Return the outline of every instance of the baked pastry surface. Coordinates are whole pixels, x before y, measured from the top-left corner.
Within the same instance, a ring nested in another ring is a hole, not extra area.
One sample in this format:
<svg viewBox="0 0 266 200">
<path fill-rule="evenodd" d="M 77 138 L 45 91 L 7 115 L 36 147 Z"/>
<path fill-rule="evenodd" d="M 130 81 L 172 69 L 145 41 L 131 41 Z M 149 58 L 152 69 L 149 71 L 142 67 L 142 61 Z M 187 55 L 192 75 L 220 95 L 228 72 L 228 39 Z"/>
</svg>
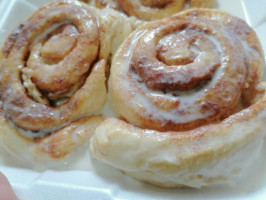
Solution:
<svg viewBox="0 0 266 200">
<path fill-rule="evenodd" d="M 118 117 L 105 120 L 97 129 L 90 141 L 90 151 L 95 158 L 124 172 L 140 180 L 164 187 L 201 187 L 216 183 L 229 181 L 240 175 L 255 160 L 261 149 L 265 132 L 264 122 L 266 115 L 265 83 L 261 81 L 264 58 L 260 43 L 254 31 L 242 20 L 222 11 L 207 9 L 192 9 L 171 17 L 144 24 L 136 30 L 125 40 L 116 53 L 113 60 L 109 82 L 109 103 Z"/>
<path fill-rule="evenodd" d="M 133 16 L 139 19 L 151 21 L 152 20 L 159 19 L 170 16 L 178 12 L 183 10 L 186 6 L 186 0 L 131 0 L 88 0 L 87 2 L 92 5 L 98 8 L 109 8 L 121 11 L 122 12 L 129 16 Z M 213 6 L 214 0 L 191 0 L 189 3 L 189 7 L 209 8 Z"/>
<path fill-rule="evenodd" d="M 112 56 L 122 41 L 135 27 L 135 22 L 129 20 L 121 14 L 111 10 L 107 11 L 100 11 L 81 2 L 64 0 L 50 3 L 40 8 L 26 21 L 11 33 L 3 45 L 0 55 L 0 140 L 3 147 L 21 159 L 26 159 L 33 162 L 43 162 L 60 160 L 73 153 L 87 142 L 97 126 L 103 119 L 103 115 L 97 114 L 102 109 L 106 101 L 106 75 L 109 70 L 109 64 Z"/>
</svg>

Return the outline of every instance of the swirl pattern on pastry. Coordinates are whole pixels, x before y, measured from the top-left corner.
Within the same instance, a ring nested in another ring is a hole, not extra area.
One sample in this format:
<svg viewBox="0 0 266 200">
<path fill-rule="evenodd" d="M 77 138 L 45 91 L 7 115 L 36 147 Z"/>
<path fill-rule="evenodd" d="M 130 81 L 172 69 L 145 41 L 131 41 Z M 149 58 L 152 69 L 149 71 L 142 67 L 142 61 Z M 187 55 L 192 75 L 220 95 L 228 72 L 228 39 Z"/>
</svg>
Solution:
<svg viewBox="0 0 266 200">
<path fill-rule="evenodd" d="M 182 10 L 184 6 L 185 0 L 171 0 L 157 1 L 145 0 L 137 1 L 125 0 L 127 1 L 122 0 L 118 0 L 119 4 L 124 12 L 128 15 L 131 16 L 135 16 L 138 18 L 146 20 L 151 20 L 158 19 L 172 15 L 176 13 L 177 12 Z"/>
<path fill-rule="evenodd" d="M 266 117 L 266 101 L 264 96 L 265 84 L 260 82 L 264 60 L 260 43 L 254 31 L 242 20 L 221 11 L 205 9 L 195 9 L 186 11 L 174 16 L 145 24 L 132 33 L 124 42 L 117 52 L 113 60 L 109 82 L 109 101 L 112 108 L 120 119 L 108 119 L 99 126 L 91 140 L 91 151 L 94 157 L 123 171 L 141 180 L 166 187 L 188 186 L 193 187 L 201 187 L 215 182 L 224 181 L 233 177 L 239 171 L 245 169 L 245 161 L 234 163 L 235 156 L 240 157 L 248 153 L 252 157 L 259 152 L 262 143 L 261 139 L 265 134 L 263 121 Z M 233 166 L 228 168 L 224 165 L 225 161 Z M 250 151 L 251 145 L 254 149 Z"/>
<path fill-rule="evenodd" d="M 130 0 L 89 0 L 89 4 L 93 5 L 99 8 L 111 8 L 117 10 L 119 10 L 125 13 L 129 16 L 134 16 L 139 19 L 146 20 L 150 21 L 151 20 L 159 19 L 170 16 L 184 9 L 185 7 L 186 0 Z M 213 3 L 213 0 L 193 0 L 189 3 L 191 7 L 212 7 Z"/>
<path fill-rule="evenodd" d="M 147 26 L 134 34 L 123 47 L 126 53 L 117 56 L 112 70 L 113 74 L 110 79 L 110 101 L 115 111 L 129 122 L 139 126 L 163 131 L 174 130 L 186 130 L 194 128 L 200 125 L 223 119 L 232 114 L 240 99 L 243 88 L 251 84 L 259 78 L 263 61 L 258 54 L 253 53 L 252 48 L 258 48 L 260 43 L 251 47 L 247 42 L 250 37 L 245 35 L 250 30 L 243 21 L 238 20 L 237 25 L 228 23 L 227 28 L 220 27 L 215 21 L 206 19 L 196 12 L 187 12 L 182 19 L 179 15 Z M 221 16 L 221 21 L 227 24 L 225 17 Z M 211 18 L 211 12 L 205 13 Z M 242 67 L 247 65 L 251 67 Z M 133 45 L 127 48 L 132 43 Z"/>
<path fill-rule="evenodd" d="M 103 116 L 95 114 L 104 106 L 106 99 L 106 80 L 107 64 L 116 47 L 123 37 L 133 30 L 131 25 L 118 15 L 107 12 L 99 14 L 96 9 L 77 1 L 64 0 L 51 3 L 40 8 L 26 21 L 17 28 L 6 40 L 1 50 L 0 83 L 1 104 L 0 108 L 1 116 L 0 137 L 4 146 L 15 154 L 27 156 L 36 160 L 41 160 L 46 157 L 57 159 L 63 158 L 88 141 L 89 137 L 93 134 L 95 127 L 103 120 Z M 119 24 L 127 23 L 123 30 L 117 29 Z M 111 32 L 109 27 L 116 27 L 115 31 Z M 119 31 L 119 39 L 116 39 L 116 35 Z M 29 155 L 23 151 L 30 151 Z M 116 42 L 111 42 L 110 37 Z"/>
</svg>

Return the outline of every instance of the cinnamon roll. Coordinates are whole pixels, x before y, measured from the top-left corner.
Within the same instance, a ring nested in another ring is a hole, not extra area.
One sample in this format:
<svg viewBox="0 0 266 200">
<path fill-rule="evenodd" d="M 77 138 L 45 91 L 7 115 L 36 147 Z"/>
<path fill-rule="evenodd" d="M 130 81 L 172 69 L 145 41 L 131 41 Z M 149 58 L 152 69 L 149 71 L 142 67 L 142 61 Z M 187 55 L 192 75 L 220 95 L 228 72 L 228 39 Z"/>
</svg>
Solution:
<svg viewBox="0 0 266 200">
<path fill-rule="evenodd" d="M 45 160 L 59 160 L 74 152 L 81 146 L 87 143 L 98 124 L 104 119 L 99 113 L 106 101 L 106 75 L 111 58 L 122 39 L 132 31 L 133 25 L 123 16 L 110 12 L 101 12 L 85 4 L 74 1 L 65 0 L 51 3 L 40 8 L 26 21 L 10 34 L 3 46 L 0 54 L 0 96 L 1 100 L 0 111 L 0 139 L 3 145 L 8 151 L 25 159 L 41 162 Z"/>
<path fill-rule="evenodd" d="M 133 16 L 139 19 L 145 20 L 149 20 L 148 21 L 162 18 L 170 16 L 184 9 L 186 4 L 186 0 L 150 0 L 88 0 L 88 3 L 97 7 L 98 8 L 113 8 L 111 9 L 119 10 L 123 12 L 129 16 Z M 212 7 L 213 3 L 213 0 L 191 0 L 189 6 L 192 7 L 203 7 L 208 8 Z"/>
<path fill-rule="evenodd" d="M 113 60 L 109 82 L 109 102 L 117 117 L 106 120 L 97 127 L 95 133 L 90 141 L 90 149 L 93 156 L 97 159 L 120 170 L 137 179 L 164 187 L 201 187 L 216 183 L 230 181 L 237 177 L 248 168 L 260 152 L 265 134 L 266 106 L 265 88 L 266 84 L 261 81 L 264 60 L 261 45 L 254 31 L 242 20 L 222 11 L 207 9 L 192 9 L 171 17 L 147 23 L 136 30 L 125 40 L 116 53 Z"/>
</svg>

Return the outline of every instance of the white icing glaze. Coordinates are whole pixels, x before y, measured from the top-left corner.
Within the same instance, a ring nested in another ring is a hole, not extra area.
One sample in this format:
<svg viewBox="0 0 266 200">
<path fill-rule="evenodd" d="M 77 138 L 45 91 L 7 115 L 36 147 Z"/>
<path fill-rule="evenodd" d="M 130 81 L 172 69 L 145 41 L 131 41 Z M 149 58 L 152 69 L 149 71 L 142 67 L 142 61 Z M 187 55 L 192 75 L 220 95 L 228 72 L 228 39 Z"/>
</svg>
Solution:
<svg viewBox="0 0 266 200">
<path fill-rule="evenodd" d="M 64 21 L 66 22 L 62 22 L 54 24 L 48 28 L 35 38 L 31 44 L 30 45 L 30 50 L 31 50 L 33 46 L 40 42 L 42 40 L 46 38 L 48 34 L 49 34 L 55 30 L 59 27 L 66 24 L 73 24 L 69 21 Z M 54 15 L 50 13 L 48 16 L 52 16 Z M 33 56 L 37 57 L 35 56 L 40 56 L 36 54 Z M 44 22 L 39 22 L 42 23 Z"/>
<path fill-rule="evenodd" d="M 190 25 L 180 31 L 176 31 L 165 36 L 159 41 L 159 45 L 164 46 L 177 46 L 174 34 L 178 34 L 185 39 L 187 34 L 200 38 L 195 40 L 193 45 L 189 44 L 189 50 L 197 55 L 193 64 L 204 62 L 203 66 L 210 65 L 216 65 L 216 61 L 213 61 L 208 58 L 208 54 L 212 55 L 216 54 L 219 61 L 219 67 L 215 69 L 211 77 L 194 89 L 185 90 L 163 91 L 148 88 L 147 83 L 144 82 L 137 72 L 130 70 L 136 61 L 132 62 L 136 50 L 148 44 L 153 49 L 157 44 L 153 41 L 155 36 L 166 25 L 162 23 L 161 27 L 157 26 L 152 30 L 141 29 L 131 35 L 129 40 L 130 46 L 123 45 L 113 63 L 113 68 L 118 68 L 120 69 L 111 71 L 110 88 L 114 87 L 120 91 L 117 95 L 122 97 L 115 98 L 119 101 L 124 101 L 122 110 L 119 105 L 114 106 L 117 113 L 131 123 L 142 126 L 141 122 L 131 118 L 131 114 L 127 114 L 126 107 L 130 107 L 138 115 L 153 120 L 161 121 L 162 125 L 169 122 L 177 124 L 181 124 L 211 117 L 217 114 L 217 109 L 223 112 L 226 104 L 232 111 L 238 103 L 232 103 L 239 100 L 241 92 L 242 84 L 244 84 L 248 69 L 246 68 L 245 63 L 246 55 L 248 55 L 249 62 L 258 59 L 260 55 L 257 50 L 248 46 L 246 41 L 242 41 L 242 36 L 236 35 L 232 27 L 226 28 L 223 23 L 232 23 L 231 20 L 218 24 L 211 22 L 217 26 L 211 27 L 199 21 L 199 25 L 192 25 L 201 19 L 193 18 L 194 22 Z M 213 48 L 211 53 L 201 50 L 200 43 L 203 37 Z M 170 81 L 182 83 L 187 81 L 187 77 L 179 74 L 172 76 Z M 171 75 L 182 66 L 185 72 L 187 68 L 182 65 L 167 69 Z M 177 107 L 170 109 L 163 109 L 168 106 L 168 102 L 179 102 Z M 168 84 L 169 80 L 162 77 L 164 76 L 156 76 L 156 81 Z M 208 100 L 204 99 L 208 95 L 216 92 L 218 96 Z M 191 72 L 197 76 L 201 76 L 202 71 L 195 70 Z M 164 68 L 156 65 L 155 71 L 165 70 Z M 214 98 L 224 101 L 223 103 L 215 104 Z M 226 84 L 223 88 L 217 90 L 218 86 Z M 255 58 L 251 58 L 250 54 L 256 54 Z M 230 71 L 235 72 L 228 75 L 226 73 Z M 209 68 L 203 68 L 208 72 Z M 141 42 L 145 43 L 142 45 L 138 44 Z M 153 66 L 150 63 L 146 66 Z M 198 101 L 202 98 L 205 101 Z M 244 29 L 250 30 L 246 26 Z M 230 77 L 233 73 L 235 77 Z M 150 53 L 147 57 L 154 54 Z M 241 27 L 243 25 L 239 21 Z M 218 93 L 222 93 L 221 97 Z M 204 107 L 208 107 L 207 111 Z M 244 46 L 240 51 L 241 46 Z M 158 107 L 157 103 L 161 104 Z"/>
<path fill-rule="evenodd" d="M 257 160 L 262 148 L 265 131 L 263 128 L 264 121 L 266 117 L 266 109 L 263 109 L 248 120 L 242 120 L 233 124 L 229 122 L 231 118 L 222 122 L 228 125 L 221 130 L 216 129 L 207 132 L 200 137 L 192 137 L 188 133 L 187 138 L 184 134 L 178 139 L 179 132 L 174 135 L 168 132 L 159 132 L 147 129 L 140 129 L 125 125 L 125 123 L 116 119 L 107 120 L 96 129 L 96 133 L 92 138 L 90 147 L 93 155 L 98 159 L 112 166 L 117 168 L 138 179 L 161 184 L 165 186 L 174 186 L 179 184 L 199 188 L 208 185 L 220 183 L 230 183 L 246 173 L 250 166 Z M 240 118 L 250 112 L 245 110 L 237 114 Z M 208 159 L 209 152 L 213 160 Z M 201 161 L 200 156 L 205 157 Z M 204 162 L 198 166 L 198 162 Z"/>
</svg>

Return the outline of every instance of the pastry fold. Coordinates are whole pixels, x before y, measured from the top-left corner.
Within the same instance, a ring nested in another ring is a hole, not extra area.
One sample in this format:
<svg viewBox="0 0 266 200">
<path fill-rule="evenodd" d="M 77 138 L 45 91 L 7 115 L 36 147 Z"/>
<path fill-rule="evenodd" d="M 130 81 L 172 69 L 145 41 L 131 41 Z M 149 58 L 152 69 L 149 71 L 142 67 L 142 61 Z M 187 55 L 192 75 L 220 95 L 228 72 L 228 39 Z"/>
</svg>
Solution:
<svg viewBox="0 0 266 200">
<path fill-rule="evenodd" d="M 230 181 L 245 171 L 255 159 L 261 150 L 265 129 L 266 110 L 265 83 L 261 81 L 264 58 L 261 45 L 254 31 L 242 20 L 222 11 L 207 9 L 192 9 L 171 17 L 147 23 L 137 29 L 125 40 L 116 53 L 113 60 L 109 82 L 109 102 L 117 117 L 105 120 L 97 129 L 90 142 L 90 151 L 95 158 L 124 172 L 140 180 L 164 187 L 201 187 L 216 183 Z"/>
<path fill-rule="evenodd" d="M 1 50 L 0 81 L 0 139 L 4 147 L 13 154 L 29 160 L 41 162 L 48 160 L 59 160 L 74 152 L 81 146 L 87 143 L 95 128 L 103 119 L 102 115 L 98 114 L 106 102 L 106 76 L 109 72 L 109 65 L 112 56 L 121 42 L 134 28 L 135 24 L 118 13 L 110 11 L 100 11 L 83 3 L 66 0 L 50 3 L 40 8 L 26 21 L 13 31 L 6 40 Z"/>
<path fill-rule="evenodd" d="M 121 11 L 122 12 L 129 16 L 133 16 L 137 18 L 138 19 L 151 21 L 152 20 L 159 19 L 170 16 L 177 13 L 177 12 L 181 11 L 185 8 L 186 0 L 131 0 L 88 0 L 89 4 L 97 7 L 98 8 L 109 8 Z M 212 7 L 213 3 L 213 0 L 191 0 L 189 4 L 190 7 L 203 7 L 207 8 Z"/>
</svg>

